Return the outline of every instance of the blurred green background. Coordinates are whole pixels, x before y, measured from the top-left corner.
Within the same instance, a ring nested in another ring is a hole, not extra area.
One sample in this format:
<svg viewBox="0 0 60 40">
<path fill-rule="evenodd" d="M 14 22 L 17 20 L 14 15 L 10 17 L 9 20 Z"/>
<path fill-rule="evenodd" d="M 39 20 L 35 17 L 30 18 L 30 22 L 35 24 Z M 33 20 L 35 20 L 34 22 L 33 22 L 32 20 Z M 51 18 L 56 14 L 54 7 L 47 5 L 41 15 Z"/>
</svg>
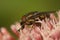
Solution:
<svg viewBox="0 0 60 40">
<path fill-rule="evenodd" d="M 21 16 L 29 12 L 34 11 L 48 11 L 59 10 L 60 8 L 60 0 L 0 0 L 0 27 L 4 26 L 5 27 L 8 29 L 9 29 L 10 32 L 10 25 L 13 24 L 15 22 L 20 20 Z"/>
</svg>

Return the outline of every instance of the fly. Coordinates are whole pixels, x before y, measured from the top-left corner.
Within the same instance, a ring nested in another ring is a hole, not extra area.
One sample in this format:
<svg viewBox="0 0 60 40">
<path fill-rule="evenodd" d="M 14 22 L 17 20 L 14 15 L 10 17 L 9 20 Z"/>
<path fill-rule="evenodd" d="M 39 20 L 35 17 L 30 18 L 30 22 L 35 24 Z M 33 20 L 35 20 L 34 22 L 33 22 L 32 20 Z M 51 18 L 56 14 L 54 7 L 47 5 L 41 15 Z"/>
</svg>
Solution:
<svg viewBox="0 0 60 40">
<path fill-rule="evenodd" d="M 46 16 L 48 18 L 50 18 L 50 13 L 54 13 L 55 11 L 44 12 L 40 12 L 36 11 L 34 12 L 30 12 L 27 14 L 23 16 L 22 16 L 20 24 L 21 24 L 21 28 L 18 30 L 22 29 L 23 30 L 25 25 L 30 25 L 34 24 L 34 22 L 38 27 L 39 23 L 35 23 L 36 22 L 34 21 L 45 20 Z M 41 27 L 41 24 L 40 25 Z"/>
</svg>

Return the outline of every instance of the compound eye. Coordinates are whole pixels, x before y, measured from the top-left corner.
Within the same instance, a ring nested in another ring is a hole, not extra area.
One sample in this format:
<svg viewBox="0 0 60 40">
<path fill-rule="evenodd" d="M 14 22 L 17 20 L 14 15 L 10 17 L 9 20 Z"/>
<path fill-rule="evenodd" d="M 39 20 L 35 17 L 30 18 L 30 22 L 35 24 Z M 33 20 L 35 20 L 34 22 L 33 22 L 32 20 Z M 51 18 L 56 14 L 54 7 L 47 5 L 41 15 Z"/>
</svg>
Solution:
<svg viewBox="0 0 60 40">
<path fill-rule="evenodd" d="M 20 19 L 24 22 L 26 21 L 26 16 L 24 16 Z"/>
</svg>

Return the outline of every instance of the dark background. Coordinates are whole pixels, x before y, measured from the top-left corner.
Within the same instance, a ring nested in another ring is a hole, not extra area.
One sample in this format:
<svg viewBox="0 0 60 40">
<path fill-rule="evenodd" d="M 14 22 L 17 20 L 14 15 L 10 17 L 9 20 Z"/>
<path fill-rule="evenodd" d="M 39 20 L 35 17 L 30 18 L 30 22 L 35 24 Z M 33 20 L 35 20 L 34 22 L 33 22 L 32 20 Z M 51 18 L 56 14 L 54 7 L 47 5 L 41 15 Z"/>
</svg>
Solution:
<svg viewBox="0 0 60 40">
<path fill-rule="evenodd" d="M 14 23 L 15 22 L 20 20 L 21 16 L 29 12 L 34 11 L 50 11 L 59 10 L 60 8 L 60 1 L 58 0 L 0 0 L 0 27 L 6 27 L 11 33 L 10 26 L 10 25 Z"/>
</svg>

